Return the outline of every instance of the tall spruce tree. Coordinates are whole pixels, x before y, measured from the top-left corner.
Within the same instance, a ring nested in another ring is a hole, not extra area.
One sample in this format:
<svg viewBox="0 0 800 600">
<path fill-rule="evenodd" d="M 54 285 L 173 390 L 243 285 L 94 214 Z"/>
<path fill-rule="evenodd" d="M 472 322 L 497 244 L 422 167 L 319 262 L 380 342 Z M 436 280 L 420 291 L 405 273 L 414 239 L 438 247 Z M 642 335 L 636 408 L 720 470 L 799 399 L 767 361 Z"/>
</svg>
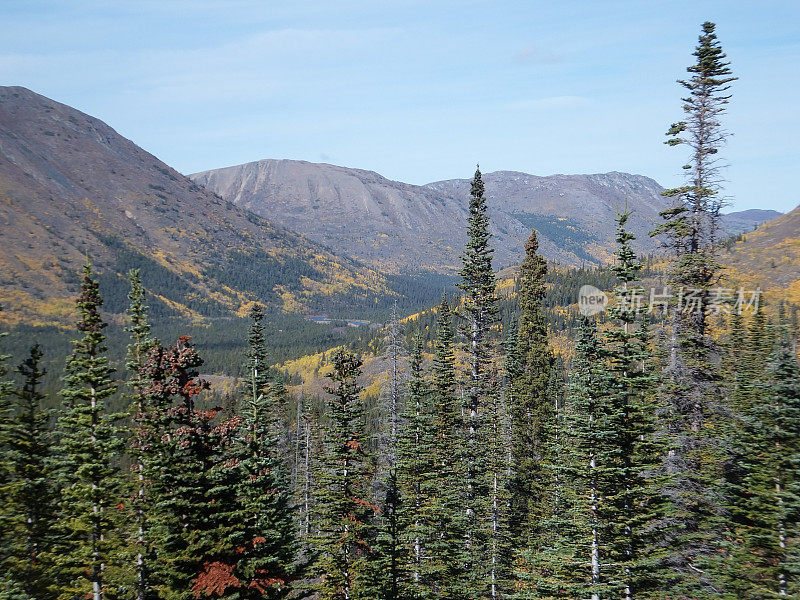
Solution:
<svg viewBox="0 0 800 600">
<path fill-rule="evenodd" d="M 466 470 L 464 432 L 460 401 L 457 394 L 454 329 L 452 310 L 445 294 L 437 310 L 437 331 L 432 370 L 433 457 L 436 479 L 427 481 L 436 488 L 431 491 L 432 512 L 434 516 L 434 529 L 439 533 L 430 542 L 429 548 L 430 562 L 428 568 L 434 597 L 454 600 L 463 597 L 464 592 L 466 555 L 464 543 L 466 532 L 466 516 L 464 510 L 466 495 L 464 480 Z"/>
<path fill-rule="evenodd" d="M 288 392 L 280 374 L 274 376 L 270 373 L 268 352 L 265 338 L 264 315 L 263 307 L 255 302 L 251 307 L 249 313 L 251 323 L 248 333 L 248 347 L 246 355 L 245 370 L 248 388 L 255 386 L 259 393 L 264 395 L 264 403 L 265 409 L 261 416 L 269 430 L 270 436 L 275 438 L 275 446 L 272 450 L 273 454 L 286 458 L 289 452 L 289 442 L 285 420 L 288 401 Z M 289 461 L 284 461 L 284 467 L 290 467 Z"/>
<path fill-rule="evenodd" d="M 147 600 L 155 596 L 148 577 L 149 569 L 148 563 L 153 559 L 150 544 L 150 533 L 148 529 L 147 515 L 152 509 L 152 499 L 148 497 L 148 482 L 145 476 L 144 454 L 147 446 L 147 431 L 143 429 L 145 414 L 148 409 L 146 401 L 146 389 L 149 383 L 146 377 L 145 365 L 150 351 L 154 344 L 148 319 L 148 307 L 146 303 L 145 291 L 138 269 L 132 269 L 128 274 L 130 288 L 128 298 L 130 303 L 127 310 L 129 322 L 125 329 L 131 335 L 126 356 L 126 367 L 129 373 L 128 380 L 129 394 L 132 400 L 130 406 L 134 428 L 129 445 L 134 476 L 131 493 L 136 529 L 135 545 L 136 549 L 136 600 Z"/>
<path fill-rule="evenodd" d="M 664 453 L 656 431 L 655 416 L 659 408 L 655 400 L 655 373 L 650 348 L 651 339 L 640 303 L 644 290 L 638 283 L 642 266 L 631 246 L 634 236 L 625 228 L 631 213 L 627 210 L 617 215 L 617 224 L 615 261 L 611 268 L 619 282 L 614 291 L 614 302 L 609 312 L 610 327 L 604 332 L 603 339 L 608 360 L 609 388 L 607 392 L 608 404 L 604 418 L 609 431 L 610 455 L 604 458 L 607 479 L 597 516 L 605 521 L 606 535 L 602 542 L 606 561 L 613 564 L 625 598 L 643 597 L 659 587 L 657 557 L 653 547 L 654 535 L 662 518 L 662 505 L 657 485 L 663 482 L 655 476 Z"/>
<path fill-rule="evenodd" d="M 228 597 L 246 599 L 285 597 L 291 590 L 291 581 L 294 575 L 293 565 L 296 547 L 291 500 L 285 468 L 278 453 L 278 437 L 273 426 L 276 407 L 272 406 L 276 396 L 263 389 L 266 383 L 260 375 L 266 371 L 265 346 L 262 323 L 263 313 L 255 307 L 251 312 L 252 321 L 249 334 L 248 364 L 249 384 L 239 412 L 241 419 L 237 426 L 227 463 L 229 483 L 224 479 L 217 495 L 231 492 L 235 498 L 235 505 L 224 525 L 229 528 L 228 534 L 234 554 L 228 558 L 234 566 Z"/>
<path fill-rule="evenodd" d="M 440 534 L 436 524 L 439 514 L 435 499 L 441 491 L 441 481 L 436 469 L 433 395 L 430 387 L 424 378 L 423 363 L 423 340 L 419 332 L 415 335 L 409 368 L 408 392 L 402 417 L 398 448 L 397 475 L 402 502 L 398 520 L 403 544 L 402 597 L 417 598 L 436 598 L 438 593 L 440 569 L 439 557 L 432 555 L 431 550 Z"/>
<path fill-rule="evenodd" d="M 51 570 L 46 558 L 53 541 L 55 520 L 55 492 L 51 475 L 52 458 L 51 454 L 50 415 L 43 407 L 44 396 L 41 390 L 41 382 L 46 372 L 41 366 L 42 353 L 38 344 L 34 344 L 27 359 L 16 369 L 23 378 L 23 385 L 16 390 L 15 410 L 11 419 L 6 457 L 9 468 L 7 486 L 2 487 L 4 501 L 2 524 L 5 539 L 2 567 L 5 579 L 4 587 L 18 590 L 22 597 L 34 600 L 49 597 L 48 589 L 53 583 Z"/>
<path fill-rule="evenodd" d="M 482 176 L 478 167 L 471 183 L 468 225 L 468 239 L 462 258 L 461 280 L 458 285 L 463 291 L 465 350 L 468 356 L 468 380 L 464 402 L 466 443 L 465 448 L 466 473 L 465 482 L 466 494 L 467 592 L 477 597 L 486 593 L 488 564 L 487 555 L 487 536 L 490 530 L 491 496 L 487 487 L 486 445 L 483 441 L 486 434 L 481 428 L 487 423 L 483 412 L 497 382 L 491 377 L 495 348 L 492 338 L 492 330 L 497 318 L 498 306 L 495 275 L 492 266 L 493 249 L 490 244 L 489 220 Z"/>
<path fill-rule="evenodd" d="M 705 22 L 694 55 L 697 61 L 687 69 L 692 77 L 678 82 L 688 92 L 682 103 L 687 119 L 673 124 L 668 131 L 668 146 L 689 147 L 690 159 L 684 167 L 687 174 L 686 185 L 665 191 L 664 195 L 674 199 L 674 205 L 661 213 L 665 220 L 651 235 L 664 235 L 675 256 L 669 280 L 679 302 L 669 314 L 670 336 L 663 397 L 669 400 L 669 432 L 674 442 L 665 465 L 672 479 L 664 491 L 671 504 L 671 537 L 665 541 L 670 550 L 669 563 L 677 575 L 670 585 L 676 595 L 701 598 L 715 595 L 717 591 L 705 563 L 720 547 L 724 521 L 719 509 L 723 502 L 713 482 L 720 478 L 719 467 L 725 463 L 724 451 L 719 447 L 721 402 L 716 348 L 707 328 L 710 289 L 716 281 L 720 270 L 715 251 L 721 201 L 719 151 L 727 138 L 721 120 L 730 96 L 728 91 L 734 79 L 716 35 L 714 23 Z"/>
<path fill-rule="evenodd" d="M 373 572 L 369 564 L 373 534 L 373 521 L 378 508 L 370 499 L 371 462 L 361 438 L 363 427 L 363 401 L 360 396 L 361 390 L 357 380 L 361 372 L 362 360 L 341 347 L 332 354 L 333 370 L 328 376 L 332 383 L 326 389 L 329 395 L 326 402 L 325 455 L 322 459 L 316 500 L 319 526 L 317 545 L 320 552 L 318 566 L 321 577 L 320 597 L 327 600 L 355 600 L 368 597 L 374 583 L 369 577 Z"/>
<path fill-rule="evenodd" d="M 58 504 L 58 543 L 54 546 L 53 558 L 57 579 L 54 591 L 58 598 L 71 599 L 77 596 L 87 596 L 100 600 L 120 584 L 117 557 L 120 546 L 119 510 L 117 506 L 121 497 L 121 476 L 115 460 L 123 445 L 117 423 L 121 415 L 108 411 L 107 400 L 116 392 L 116 385 L 112 378 L 113 369 L 109 367 L 103 330 L 106 326 L 99 312 L 102 303 L 97 282 L 87 259 L 83 272 L 77 307 L 80 318 L 76 328 L 84 336 L 73 343 L 73 350 L 67 361 L 62 393 L 63 407 L 57 424 L 55 454 L 59 458 L 57 475 L 60 486 L 60 498 Z"/>
<path fill-rule="evenodd" d="M 510 404 L 513 470 L 511 484 L 512 534 L 517 545 L 525 545 L 538 530 L 538 523 L 545 516 L 543 502 L 545 491 L 551 484 L 547 479 L 549 472 L 542 468 L 543 454 L 547 445 L 544 437 L 555 412 L 553 402 L 547 394 L 553 356 L 548 347 L 548 331 L 542 305 L 545 294 L 546 261 L 538 252 L 538 239 L 534 229 L 525 245 L 525 255 L 517 282 L 520 320 L 517 349 L 519 356 L 519 369 L 510 380 L 513 393 Z"/>
</svg>

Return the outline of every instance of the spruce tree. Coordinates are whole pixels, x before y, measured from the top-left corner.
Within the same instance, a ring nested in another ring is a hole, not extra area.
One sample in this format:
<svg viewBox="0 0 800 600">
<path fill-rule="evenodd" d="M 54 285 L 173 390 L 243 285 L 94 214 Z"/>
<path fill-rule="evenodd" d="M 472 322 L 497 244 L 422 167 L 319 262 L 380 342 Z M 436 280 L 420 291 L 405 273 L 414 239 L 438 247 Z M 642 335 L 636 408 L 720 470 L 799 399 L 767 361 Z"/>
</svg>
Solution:
<svg viewBox="0 0 800 600">
<path fill-rule="evenodd" d="M 724 530 L 724 518 L 719 509 L 723 502 L 714 482 L 721 477 L 720 468 L 725 462 L 725 451 L 719 447 L 721 403 L 717 350 L 708 330 L 707 323 L 710 289 L 717 280 L 720 268 L 715 251 L 721 204 L 719 151 L 727 138 L 721 120 L 730 96 L 728 91 L 734 79 L 716 35 L 714 23 L 705 22 L 694 55 L 697 61 L 687 69 L 692 77 L 678 82 L 688 92 L 682 103 L 687 119 L 673 124 L 667 133 L 669 146 L 688 147 L 690 156 L 684 168 L 687 175 L 686 185 L 665 191 L 664 195 L 674 199 L 673 206 L 661 213 L 665 220 L 651 235 L 664 235 L 674 256 L 669 280 L 678 303 L 670 310 L 668 360 L 662 394 L 669 402 L 669 433 L 674 442 L 665 465 L 672 478 L 664 492 L 671 504 L 671 537 L 664 542 L 670 549 L 669 561 L 677 576 L 669 585 L 677 595 L 701 598 L 716 594 L 712 576 L 704 563 L 715 555 L 721 544 L 720 532 Z"/>
<path fill-rule="evenodd" d="M 126 367 L 131 374 L 130 386 L 135 394 L 141 393 L 148 382 L 142 379 L 144 367 L 148 354 L 154 343 L 151 333 L 151 329 L 148 319 L 149 308 L 146 303 L 146 294 L 138 268 L 128 271 L 128 278 L 130 288 L 128 294 L 129 306 L 127 310 L 129 321 L 124 330 L 130 334 L 130 342 L 127 349 L 126 362 Z"/>
<path fill-rule="evenodd" d="M 264 344 L 260 310 L 252 310 L 253 321 L 250 328 L 248 369 L 250 380 L 240 411 L 241 420 L 237 427 L 228 461 L 229 471 L 233 478 L 232 489 L 219 488 L 217 496 L 232 491 L 236 500 L 232 523 L 225 523 L 230 527 L 235 564 L 233 575 L 238 581 L 233 597 L 245 599 L 254 598 L 282 598 L 290 592 L 294 569 L 293 564 L 296 547 L 291 501 L 285 469 L 278 453 L 278 438 L 272 426 L 275 407 L 271 406 L 276 398 L 264 390 L 265 381 L 258 376 L 265 370 L 262 351 Z"/>
<path fill-rule="evenodd" d="M 131 336 L 126 355 L 126 367 L 129 373 L 128 385 L 132 402 L 130 406 L 134 428 L 130 443 L 133 477 L 131 494 L 136 524 L 136 600 L 147 600 L 155 595 L 148 577 L 149 570 L 148 562 L 152 560 L 147 515 L 154 507 L 149 496 L 143 455 L 147 447 L 147 432 L 144 428 L 145 414 L 148 409 L 146 392 L 149 382 L 146 377 L 145 367 L 148 355 L 154 343 L 149 324 L 145 293 L 138 268 L 129 271 L 128 276 L 130 288 L 128 295 L 130 304 L 127 310 L 129 322 L 125 329 Z"/>
<path fill-rule="evenodd" d="M 70 599 L 78 595 L 100 600 L 119 583 L 116 558 L 120 542 L 118 503 L 121 497 L 121 476 L 115 460 L 123 445 L 117 425 L 120 415 L 109 412 L 106 401 L 116 392 L 116 384 L 112 379 L 113 369 L 109 367 L 103 330 L 106 326 L 99 312 L 102 304 L 98 284 L 87 259 L 83 274 L 77 307 L 80 317 L 77 327 L 83 337 L 73 343 L 73 350 L 67 361 L 62 393 L 63 407 L 57 424 L 55 454 L 58 458 L 58 480 L 60 485 L 59 512 L 59 538 L 53 552 L 57 582 L 54 591 L 57 598 Z"/>
<path fill-rule="evenodd" d="M 433 394 L 424 377 L 422 362 L 423 343 L 421 335 L 416 333 L 409 368 L 408 393 L 401 419 L 401 427 L 398 446 L 397 474 L 402 501 L 399 519 L 403 544 L 403 597 L 418 598 L 436 598 L 440 586 L 438 557 L 431 554 L 431 547 L 440 533 L 435 524 L 439 516 L 436 498 L 441 492 L 441 480 L 436 469 Z"/>
<path fill-rule="evenodd" d="M 152 533 L 155 559 L 152 566 L 151 577 L 154 587 L 163 598 L 181 600 L 200 596 L 211 587 L 210 582 L 224 574 L 216 570 L 215 559 L 227 548 L 226 541 L 215 538 L 219 523 L 219 515 L 229 507 L 229 496 L 215 497 L 213 490 L 217 484 L 215 468 L 225 460 L 222 448 L 229 441 L 232 430 L 229 424 L 214 422 L 219 409 L 201 410 L 196 405 L 199 395 L 210 386 L 208 382 L 200 378 L 197 369 L 204 362 L 192 345 L 189 336 L 181 336 L 176 344 L 165 348 L 158 343 L 151 349 L 146 366 L 146 376 L 150 381 L 147 391 L 147 410 L 148 446 L 144 460 L 145 473 L 154 504 L 149 527 Z"/>
<path fill-rule="evenodd" d="M 546 261 L 538 252 L 538 239 L 534 229 L 525 245 L 526 255 L 521 265 L 517 283 L 520 312 L 519 340 L 516 351 L 519 355 L 519 372 L 510 380 L 513 389 L 512 402 L 510 407 L 513 471 L 511 486 L 512 534 L 518 546 L 526 544 L 537 529 L 544 510 L 542 503 L 545 489 L 551 484 L 547 481 L 548 471 L 542 468 L 543 454 L 547 444 L 544 438 L 548 425 L 554 414 L 553 402 L 547 394 L 553 356 L 548 347 L 548 333 L 542 305 L 546 291 L 544 279 L 547 273 Z"/>
<path fill-rule="evenodd" d="M 247 360 L 245 364 L 248 388 L 254 387 L 259 395 L 267 392 L 269 381 L 267 350 L 264 334 L 264 317 L 262 305 L 253 302 L 248 315 L 251 320 L 248 336 Z M 275 415 L 268 415 L 271 421 Z"/>
<path fill-rule="evenodd" d="M 599 503 L 598 455 L 601 451 L 602 431 L 598 431 L 604 392 L 607 386 L 604 364 L 605 357 L 595 321 L 583 316 L 580 322 L 570 373 L 569 389 L 564 407 L 550 424 L 548 456 L 552 458 L 544 464 L 553 474 L 554 485 L 547 491 L 553 511 L 541 524 L 550 534 L 523 550 L 517 565 L 518 597 L 524 599 L 569 599 L 590 597 L 597 599 L 608 590 L 601 580 L 600 545 L 601 524 L 596 516 Z"/>
<path fill-rule="evenodd" d="M 609 388 L 607 392 L 608 404 L 604 418 L 608 429 L 611 455 L 605 458 L 607 478 L 604 501 L 600 505 L 598 516 L 606 522 L 605 559 L 613 564 L 625 598 L 641 597 L 658 587 L 656 555 L 653 546 L 653 536 L 662 517 L 662 505 L 657 485 L 663 482 L 655 477 L 663 454 L 662 444 L 657 440 L 655 417 L 659 407 L 655 400 L 655 379 L 650 349 L 651 337 L 638 299 L 643 296 L 643 288 L 637 284 L 642 266 L 631 246 L 634 236 L 625 228 L 631 212 L 625 211 L 617 215 L 617 224 L 615 262 L 611 268 L 619 282 L 614 291 L 614 302 L 609 312 L 611 325 L 604 333 L 603 339 L 608 361 Z"/>
<path fill-rule="evenodd" d="M 274 437 L 276 446 L 272 451 L 279 456 L 286 457 L 289 451 L 287 429 L 285 422 L 288 399 L 288 392 L 280 374 L 274 376 L 270 373 L 268 352 L 265 338 L 264 315 L 263 307 L 255 302 L 250 308 L 249 315 L 251 322 L 248 334 L 248 347 L 246 355 L 245 370 L 248 388 L 255 386 L 259 394 L 265 395 L 264 404 L 268 409 L 261 415 L 270 432 L 270 436 Z M 284 467 L 289 467 L 289 462 L 284 460 Z"/>
<path fill-rule="evenodd" d="M 43 599 L 49 596 L 48 587 L 53 584 L 51 570 L 46 558 L 53 541 L 55 520 L 54 502 L 56 498 L 51 475 L 52 456 L 50 446 L 52 442 L 49 427 L 49 415 L 42 405 L 44 398 L 40 388 L 45 372 L 41 365 L 42 353 L 37 343 L 30 350 L 29 356 L 16 370 L 23 378 L 23 385 L 16 390 L 15 410 L 11 419 L 6 457 L 9 468 L 9 479 L 2 492 L 4 503 L 2 529 L 7 538 L 3 545 L 4 553 L 2 564 L 6 585 L 18 589 L 22 596 L 31 599 Z"/>
<path fill-rule="evenodd" d="M 436 478 L 428 480 L 428 486 L 435 486 L 431 491 L 432 512 L 434 516 L 434 529 L 439 533 L 431 541 L 429 547 L 430 563 L 428 569 L 435 597 L 451 600 L 463 597 L 464 591 L 466 555 L 464 543 L 466 528 L 464 476 L 466 472 L 464 430 L 459 399 L 457 395 L 453 316 L 449 302 L 445 294 L 437 310 L 437 330 L 432 371 L 433 460 Z"/>
<path fill-rule="evenodd" d="M 316 500 L 318 515 L 317 545 L 320 552 L 318 567 L 322 580 L 318 591 L 323 599 L 343 599 L 354 600 L 367 597 L 374 581 L 369 581 L 373 520 L 378 508 L 370 499 L 371 462 L 360 436 L 363 426 L 363 402 L 360 396 L 362 390 L 357 380 L 361 372 L 362 360 L 348 351 L 339 347 L 332 355 L 333 370 L 328 376 L 332 383 L 326 389 L 329 395 L 326 402 L 325 455 L 322 459 Z"/>
<path fill-rule="evenodd" d="M 468 240 L 462 258 L 461 280 L 458 285 L 463 291 L 465 350 L 468 356 L 468 382 L 464 401 L 466 445 L 465 449 L 466 475 L 464 484 L 466 489 L 466 525 L 468 592 L 478 597 L 486 591 L 487 555 L 487 536 L 491 526 L 488 518 L 492 503 L 487 484 L 486 446 L 482 443 L 485 433 L 480 427 L 485 426 L 484 409 L 496 383 L 491 377 L 495 349 L 491 334 L 498 312 L 495 275 L 492 266 L 493 250 L 490 245 L 489 218 L 482 175 L 478 167 L 471 183 L 468 225 Z"/>
</svg>

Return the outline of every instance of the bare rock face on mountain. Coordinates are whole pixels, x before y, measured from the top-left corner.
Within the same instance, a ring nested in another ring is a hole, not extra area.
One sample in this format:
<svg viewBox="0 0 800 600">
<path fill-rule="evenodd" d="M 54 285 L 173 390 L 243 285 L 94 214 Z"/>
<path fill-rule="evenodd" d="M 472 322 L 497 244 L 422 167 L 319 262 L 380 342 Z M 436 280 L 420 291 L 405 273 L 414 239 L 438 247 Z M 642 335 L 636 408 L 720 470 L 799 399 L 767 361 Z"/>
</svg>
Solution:
<svg viewBox="0 0 800 600">
<path fill-rule="evenodd" d="M 267 160 L 190 175 L 195 182 L 232 202 L 302 233 L 321 243 L 381 267 L 399 271 L 430 269 L 445 272 L 456 271 L 465 240 L 469 187 L 469 179 L 444 181 L 420 187 L 389 180 L 373 172 L 328 165 L 286 160 Z M 589 175 L 539 177 L 515 172 L 497 172 L 484 175 L 490 212 L 496 268 L 518 262 L 532 227 L 538 230 L 543 254 L 553 260 L 574 265 L 608 261 L 613 250 L 614 215 L 628 205 L 634 212 L 630 225 L 637 235 L 640 252 L 654 251 L 657 245 L 646 234 L 658 223 L 658 211 L 667 206 L 659 185 L 646 177 L 616 173 Z"/>
<path fill-rule="evenodd" d="M 615 215 L 627 208 L 633 212 L 628 226 L 637 238 L 635 245 L 640 253 L 654 252 L 658 245 L 647 235 L 659 221 L 658 212 L 667 206 L 667 200 L 659 194 L 664 190 L 655 181 L 643 176 L 616 172 L 591 175 L 556 175 L 541 177 L 513 171 L 500 171 L 484 175 L 487 198 L 498 244 L 515 261 L 521 258 L 523 245 L 532 228 L 538 231 L 542 253 L 549 259 L 571 265 L 609 262 L 614 249 Z M 468 189 L 469 179 L 436 182 L 425 186 L 445 194 L 454 194 L 460 189 Z"/>
<path fill-rule="evenodd" d="M 305 233 L 310 238 L 339 252 L 345 252 L 375 265 L 394 270 L 447 267 L 455 264 L 465 238 L 464 229 L 467 213 L 465 204 L 435 190 L 389 180 L 373 172 L 330 165 L 287 160 L 264 160 L 257 162 L 190 175 L 192 180 L 237 205 L 272 219 L 290 229 Z"/>
<path fill-rule="evenodd" d="M 316 298 L 337 293 L 371 302 L 374 295 L 386 292 L 382 276 L 344 257 L 337 257 L 305 239 L 229 203 L 189 180 L 97 119 L 21 87 L 0 87 L 0 291 L 1 317 L 8 321 L 22 320 L 31 324 L 71 321 L 72 296 L 77 290 L 77 273 L 87 254 L 101 273 L 108 307 L 118 310 L 125 305 L 126 283 L 123 276 L 129 268 L 140 267 L 155 309 L 196 319 L 233 314 L 255 299 L 281 309 L 300 310 L 311 306 Z"/>
<path fill-rule="evenodd" d="M 464 247 L 470 179 L 449 180 L 418 186 L 389 180 L 374 172 L 331 165 L 289 160 L 264 160 L 190 175 L 190 179 L 234 203 L 301 233 L 337 252 L 346 253 L 387 271 L 412 272 L 424 269 L 453 273 L 459 268 L 459 255 Z M 569 265 L 606 263 L 612 258 L 616 212 L 629 208 L 633 213 L 628 225 L 637 238 L 634 245 L 641 254 L 657 252 L 660 244 L 647 235 L 660 221 L 659 213 L 670 201 L 661 195 L 663 188 L 650 178 L 618 172 L 590 175 L 557 175 L 541 177 L 518 172 L 502 171 L 484 174 L 495 252 L 495 267 L 501 268 L 521 260 L 524 244 L 533 227 L 538 231 L 541 251 L 547 258 Z M 739 218 L 722 219 L 726 234 L 740 233 L 773 216 L 770 211 L 748 211 Z"/>
</svg>

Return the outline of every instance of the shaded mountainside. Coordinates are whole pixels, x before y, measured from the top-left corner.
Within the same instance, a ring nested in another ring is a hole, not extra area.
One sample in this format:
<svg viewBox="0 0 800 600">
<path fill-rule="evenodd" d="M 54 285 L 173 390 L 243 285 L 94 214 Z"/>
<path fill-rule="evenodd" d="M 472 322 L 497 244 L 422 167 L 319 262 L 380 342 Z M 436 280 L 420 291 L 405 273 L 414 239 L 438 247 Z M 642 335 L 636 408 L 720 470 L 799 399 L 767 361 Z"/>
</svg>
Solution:
<svg viewBox="0 0 800 600">
<path fill-rule="evenodd" d="M 442 272 L 455 272 L 465 239 L 469 185 L 469 179 L 443 181 L 421 186 L 392 181 L 372 171 L 290 160 L 266 160 L 189 175 L 194 181 L 234 203 L 308 236 L 312 239 L 384 269 L 407 273 L 427 268 Z M 542 252 L 549 259 L 571 265 L 608 261 L 613 244 L 614 214 L 626 204 L 635 212 L 629 224 L 638 238 L 638 250 L 643 253 L 656 252 L 657 244 L 646 235 L 659 221 L 658 213 L 669 201 L 660 195 L 664 189 L 648 177 L 618 173 L 540 177 L 516 172 L 504 171 L 484 174 L 494 237 L 495 266 L 500 268 L 520 261 L 522 249 L 532 227 L 538 229 Z M 753 230 L 755 214 L 731 223 L 730 233 Z"/>
<path fill-rule="evenodd" d="M 770 296 L 787 300 L 794 303 L 800 303 L 800 206 L 789 212 L 765 223 L 754 231 L 745 235 L 720 256 L 720 260 L 726 267 L 731 280 L 753 288 L 760 287 Z"/>
<path fill-rule="evenodd" d="M 340 256 L 208 192 L 93 117 L 20 87 L 0 87 L 0 235 L 3 241 L 0 256 L 0 300 L 6 322 L 55 323 L 71 320 L 72 295 L 77 291 L 77 272 L 88 253 L 100 273 L 108 310 L 123 312 L 127 285 L 122 276 L 131 267 L 141 267 L 144 281 L 153 294 L 151 303 L 155 314 L 188 316 L 196 321 L 238 313 L 253 299 L 287 311 L 322 310 L 334 311 L 337 303 L 348 306 L 373 306 L 377 297 L 393 293 L 384 276 L 348 258 Z"/>
</svg>

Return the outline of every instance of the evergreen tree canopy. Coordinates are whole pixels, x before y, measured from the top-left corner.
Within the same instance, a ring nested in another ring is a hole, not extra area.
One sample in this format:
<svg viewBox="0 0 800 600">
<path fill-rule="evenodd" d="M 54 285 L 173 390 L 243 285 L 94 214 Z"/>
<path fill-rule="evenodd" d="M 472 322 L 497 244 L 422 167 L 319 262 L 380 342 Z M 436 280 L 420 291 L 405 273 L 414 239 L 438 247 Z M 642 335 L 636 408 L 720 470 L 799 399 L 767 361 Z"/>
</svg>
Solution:
<svg viewBox="0 0 800 600">
<path fill-rule="evenodd" d="M 546 490 L 552 483 L 547 479 L 549 472 L 541 467 L 547 442 L 545 435 L 555 412 L 553 401 L 547 395 L 553 356 L 548 347 L 548 332 L 543 310 L 547 265 L 544 257 L 538 254 L 538 239 L 534 229 L 525 246 L 526 255 L 521 265 L 517 283 L 520 320 L 517 342 L 512 345 L 510 388 L 511 441 L 513 478 L 511 482 L 512 534 L 518 544 L 525 545 L 538 531 L 538 523 L 545 515 L 543 502 Z"/>
<path fill-rule="evenodd" d="M 486 584 L 485 578 L 489 562 L 486 541 L 491 526 L 488 521 L 491 499 L 487 486 L 487 448 L 482 439 L 486 433 L 480 429 L 486 426 L 487 418 L 482 414 L 497 382 L 492 376 L 492 363 L 495 358 L 495 346 L 491 337 L 492 329 L 497 317 L 496 278 L 491 264 L 493 252 L 490 243 L 489 221 L 482 177 L 478 168 L 471 183 L 468 225 L 468 239 L 462 258 L 461 280 L 458 285 L 463 291 L 465 350 L 469 357 L 467 389 L 464 400 L 466 442 L 463 455 L 466 463 L 465 479 L 467 568 L 467 592 L 477 596 L 482 593 Z"/>
<path fill-rule="evenodd" d="M 0 566 L 4 574 L 6 588 L 10 586 L 26 598 L 36 599 L 48 597 L 48 589 L 53 583 L 51 569 L 47 559 L 55 534 L 55 491 L 53 487 L 50 415 L 42 406 L 41 382 L 46 372 L 41 366 L 42 353 L 38 344 L 33 344 L 28 357 L 16 370 L 23 377 L 23 385 L 15 390 L 16 401 L 8 432 L 8 446 L 3 449 L 9 476 L 0 493 L 3 499 L 3 507 L 0 518 L 4 535 L 2 562 Z"/>
<path fill-rule="evenodd" d="M 82 276 L 81 291 L 76 304 L 80 318 L 76 329 L 84 336 L 73 343 L 73 350 L 67 361 L 62 393 L 63 409 L 57 425 L 55 454 L 58 461 L 57 477 L 60 489 L 59 510 L 59 538 L 53 552 L 57 581 L 57 597 L 67 599 L 79 595 L 90 595 L 96 600 L 100 600 L 110 588 L 120 583 L 116 569 L 119 565 L 116 556 L 120 545 L 121 479 L 116 459 L 123 445 L 117 425 L 120 415 L 109 412 L 106 401 L 116 392 L 116 384 L 112 379 L 113 369 L 109 367 L 103 330 L 106 326 L 99 312 L 102 303 L 97 282 L 87 259 Z"/>
<path fill-rule="evenodd" d="M 429 544 L 431 586 L 437 598 L 458 598 L 463 594 L 466 575 L 463 566 L 466 561 L 464 542 L 466 534 L 465 511 L 466 491 L 464 485 L 466 448 L 460 402 L 457 395 L 454 333 L 452 311 L 445 293 L 437 310 L 437 337 L 435 344 L 432 372 L 433 461 L 437 477 L 428 481 L 428 485 L 436 486 L 436 493 L 431 495 L 434 528 L 438 533 Z"/>
<path fill-rule="evenodd" d="M 340 347 L 332 355 L 333 370 L 328 376 L 332 383 L 326 389 L 329 395 L 326 402 L 325 452 L 317 492 L 318 530 L 319 566 L 321 577 L 320 596 L 325 599 L 352 600 L 369 597 L 369 591 L 374 582 L 369 579 L 373 520 L 379 509 L 370 498 L 371 461 L 361 440 L 361 431 L 363 427 L 363 402 L 360 396 L 362 390 L 358 382 L 362 364 L 361 358 Z"/>
</svg>

